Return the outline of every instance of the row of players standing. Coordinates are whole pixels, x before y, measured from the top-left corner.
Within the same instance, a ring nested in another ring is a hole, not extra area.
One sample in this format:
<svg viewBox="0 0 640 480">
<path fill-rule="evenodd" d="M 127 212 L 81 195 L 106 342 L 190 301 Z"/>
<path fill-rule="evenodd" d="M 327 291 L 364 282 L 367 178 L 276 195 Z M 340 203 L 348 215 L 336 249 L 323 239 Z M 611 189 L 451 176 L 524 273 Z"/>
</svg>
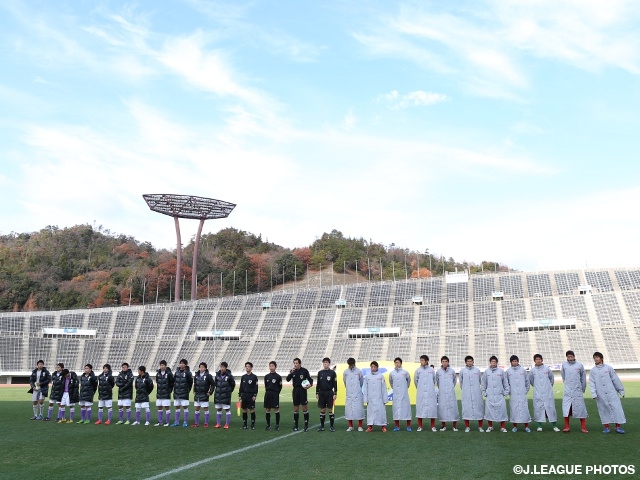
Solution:
<svg viewBox="0 0 640 480">
<path fill-rule="evenodd" d="M 462 392 L 462 417 L 465 423 L 465 432 L 470 432 L 470 421 L 478 421 L 478 430 L 483 433 L 484 420 L 488 421 L 487 433 L 493 431 L 493 421 L 500 422 L 500 431 L 506 433 L 506 421 L 510 420 L 513 425 L 512 432 L 518 432 L 518 423 L 523 423 L 526 432 L 530 432 L 529 424 L 531 420 L 527 396 L 530 388 L 534 387 L 533 403 L 535 420 L 538 424 L 537 431 L 543 431 L 542 424 L 548 419 L 554 431 L 559 432 L 553 389 L 554 375 L 550 368 L 544 364 L 541 354 L 535 354 L 534 365 L 528 372 L 519 363 L 519 359 L 515 354 L 510 357 L 511 367 L 505 371 L 498 367 L 498 359 L 494 355 L 490 359 L 490 365 L 483 374 L 474 365 L 473 356 L 465 357 L 465 366 L 460 370 L 459 381 Z M 441 432 L 447 430 L 447 422 L 452 422 L 453 431 L 457 431 L 457 422 L 460 418 L 455 390 L 458 379 L 446 356 L 441 357 L 441 367 L 437 371 L 428 364 L 429 357 L 423 354 L 420 358 L 420 366 L 414 374 L 414 382 L 417 389 L 416 414 L 418 421 L 418 431 L 422 431 L 423 419 L 431 418 L 431 431 L 437 431 L 435 424 L 436 418 L 442 422 Z M 603 363 L 603 355 L 596 351 L 593 356 L 594 363 L 589 376 L 589 384 L 592 397 L 596 402 L 605 434 L 610 432 L 609 423 L 615 423 L 615 432 L 623 434 L 622 426 L 626 421 L 619 396 L 624 397 L 624 388 L 613 368 Z M 350 389 L 347 385 L 347 405 L 345 411 L 347 420 L 356 420 L 364 417 L 360 411 L 362 403 L 367 403 L 367 431 L 371 431 L 374 425 L 380 425 L 385 432 L 387 423 L 386 416 L 387 391 L 384 376 L 378 373 L 378 362 L 371 362 L 371 373 L 359 383 L 364 386 L 364 399 L 359 400 L 357 384 Z M 560 372 L 564 382 L 563 411 L 565 422 L 564 432 L 570 432 L 569 416 L 581 419 L 581 431 L 587 434 L 586 423 L 587 411 L 584 398 L 587 382 L 584 366 L 576 360 L 574 351 L 568 351 Z M 407 421 L 407 430 L 411 431 L 412 414 L 408 391 L 411 381 L 410 373 L 402 368 L 402 359 L 395 358 L 395 369 L 389 373 L 389 380 L 393 393 L 393 418 L 395 422 L 394 431 L 400 431 L 400 421 Z M 507 415 L 506 396 L 510 396 L 510 415 Z M 362 373 L 351 368 L 354 381 Z"/>
<path fill-rule="evenodd" d="M 511 356 L 511 368 L 505 372 L 497 366 L 498 360 L 494 355 L 490 360 L 490 366 L 482 376 L 471 355 L 465 358 L 466 367 L 460 371 L 460 380 L 465 431 L 470 431 L 469 421 L 476 419 L 482 432 L 484 419 L 488 420 L 487 432 L 493 431 L 492 421 L 501 421 L 501 431 L 506 432 L 505 423 L 508 419 L 505 398 L 510 395 L 511 421 L 515 432 L 519 423 L 524 423 L 525 431 L 529 431 L 530 417 L 526 395 L 530 387 L 534 385 L 534 413 L 540 432 L 546 416 L 557 431 L 553 389 L 554 378 L 550 368 L 542 364 L 542 356 L 538 354 L 534 356 L 535 365 L 529 373 L 521 367 L 517 356 Z M 70 406 L 70 421 L 74 421 L 74 405 L 80 402 L 82 418 L 78 423 L 90 423 L 94 392 L 99 391 L 98 425 L 102 423 L 103 408 L 109 409 L 106 424 L 111 424 L 113 387 L 118 386 L 119 424 L 129 424 L 134 385 L 136 392 L 136 419 L 133 425 L 140 424 L 140 410 L 146 411 L 146 425 L 150 424 L 149 396 L 154 385 L 144 366 L 139 367 L 136 380 L 126 362 L 115 380 L 107 363 L 97 378 L 88 363 L 80 379 L 59 363 L 52 378 L 44 368 L 44 362 L 39 362 L 31 377 L 34 399 L 34 419 L 41 419 L 44 399 L 49 383 L 53 383 L 47 420 L 51 419 L 54 404 L 59 403 L 58 422 L 65 422 L 66 406 Z M 188 426 L 189 391 L 194 387 L 195 427 L 199 425 L 200 408 L 204 409 L 204 427 L 209 424 L 209 398 L 213 393 L 217 417 L 216 428 L 220 428 L 223 411 L 227 414 L 224 428 L 229 428 L 231 397 L 236 383 L 226 363 L 222 362 L 214 377 L 209 374 L 206 363 L 201 362 L 195 376 L 190 372 L 187 361 L 183 359 L 174 374 L 162 360 L 156 374 L 157 390 L 158 426 L 179 426 L 180 414 L 184 415 L 182 427 Z M 422 419 L 429 418 L 434 432 L 436 417 L 442 422 L 442 431 L 446 430 L 446 422 L 453 421 L 453 430 L 457 432 L 458 408 L 454 387 L 458 379 L 446 356 L 441 357 L 441 368 L 436 371 L 428 365 L 428 356 L 422 355 L 413 380 L 417 388 L 416 416 L 418 420 L 418 431 L 422 430 Z M 345 417 L 349 423 L 348 431 L 353 430 L 353 421 L 358 420 L 358 430 L 362 430 L 365 402 L 367 406 L 367 431 L 380 424 L 386 432 L 386 415 L 387 391 L 384 376 L 379 374 L 377 361 L 371 363 L 371 375 L 364 376 L 355 366 L 355 360 L 350 358 L 343 379 L 346 389 Z M 595 363 L 590 376 L 590 387 L 607 433 L 609 422 L 615 422 L 617 433 L 625 433 L 619 425 L 626 422 L 616 391 L 624 397 L 624 390 L 614 370 L 603 363 L 602 355 L 597 352 L 593 356 Z M 569 432 L 569 416 L 580 418 L 582 431 L 586 433 L 585 419 L 587 415 L 583 397 L 587 385 L 584 369 L 570 350 L 561 371 L 565 386 L 563 405 L 565 432 Z M 399 430 L 399 421 L 406 420 L 410 432 L 412 415 L 408 394 L 411 379 L 400 358 L 395 358 L 395 368 L 389 375 L 393 396 L 394 430 Z M 306 390 L 314 384 L 311 376 L 297 357 L 286 379 L 293 382 L 294 431 L 298 430 L 299 410 L 301 405 L 304 417 L 304 431 L 308 429 L 309 416 Z M 316 388 L 322 432 L 327 410 L 330 418 L 330 430 L 334 431 L 333 405 L 337 394 L 336 373 L 329 368 L 330 360 L 324 357 Z M 247 428 L 248 410 L 251 414 L 251 428 L 255 428 L 255 404 L 258 392 L 258 378 L 252 373 L 253 363 L 246 362 L 239 391 L 243 416 L 243 428 Z M 276 361 L 269 364 L 270 373 L 264 378 L 267 428 L 269 430 L 271 409 L 275 410 L 277 430 L 280 422 L 279 397 L 283 379 L 276 371 Z M 172 392 L 175 406 L 174 423 L 170 423 L 170 400 Z"/>
</svg>

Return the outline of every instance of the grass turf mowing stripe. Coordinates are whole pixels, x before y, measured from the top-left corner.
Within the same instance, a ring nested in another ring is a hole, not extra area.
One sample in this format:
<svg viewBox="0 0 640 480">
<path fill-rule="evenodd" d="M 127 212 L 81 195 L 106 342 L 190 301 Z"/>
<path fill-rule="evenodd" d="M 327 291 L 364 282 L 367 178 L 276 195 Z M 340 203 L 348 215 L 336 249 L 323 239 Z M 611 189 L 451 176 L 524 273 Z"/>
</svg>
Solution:
<svg viewBox="0 0 640 480">
<path fill-rule="evenodd" d="M 165 477 L 182 472 L 219 459 L 232 455 L 245 452 L 245 451 L 259 447 L 279 441 L 301 433 L 306 433 L 301 430 L 300 431 L 288 433 L 288 434 L 254 444 L 238 449 L 211 457 L 200 461 L 185 465 L 145 479 L 146 480 L 153 480 Z M 314 429 L 320 426 L 320 424 L 316 424 L 308 428 L 310 429 Z M 336 417 L 335 420 L 340 420 L 344 418 L 343 416 L 339 417 Z"/>
</svg>

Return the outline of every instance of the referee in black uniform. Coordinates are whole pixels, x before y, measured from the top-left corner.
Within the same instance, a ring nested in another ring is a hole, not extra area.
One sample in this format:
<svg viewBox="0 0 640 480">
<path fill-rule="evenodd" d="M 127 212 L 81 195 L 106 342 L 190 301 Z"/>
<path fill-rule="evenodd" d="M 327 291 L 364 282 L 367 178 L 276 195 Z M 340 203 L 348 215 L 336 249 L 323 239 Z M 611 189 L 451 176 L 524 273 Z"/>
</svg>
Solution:
<svg viewBox="0 0 640 480">
<path fill-rule="evenodd" d="M 247 430 L 247 410 L 249 410 L 251 415 L 251 430 L 255 430 L 255 404 L 258 393 L 258 379 L 256 375 L 252 373 L 253 364 L 250 362 L 246 362 L 245 367 L 246 373 L 241 378 L 239 393 L 241 404 L 243 423 L 243 430 Z"/>
<path fill-rule="evenodd" d="M 275 431 L 279 430 L 280 417 L 279 406 L 279 398 L 282 387 L 282 377 L 276 372 L 277 364 L 275 361 L 269 361 L 269 373 L 264 378 L 265 387 L 264 402 L 264 406 L 266 410 L 266 430 L 271 430 L 271 409 L 273 408 L 275 412 Z"/>
<path fill-rule="evenodd" d="M 335 371 L 330 368 L 330 359 L 326 357 L 322 359 L 323 369 L 318 372 L 316 390 L 316 395 L 318 402 L 318 406 L 320 409 L 320 428 L 317 430 L 320 432 L 324 431 L 326 409 L 329 409 L 330 431 L 335 433 L 333 406 L 337 393 L 337 376 Z"/>
<path fill-rule="evenodd" d="M 292 381 L 293 387 L 294 421 L 294 426 L 293 431 L 298 431 L 299 417 L 299 406 L 302 405 L 304 420 L 304 432 L 308 431 L 309 416 L 308 409 L 307 390 L 313 385 L 313 381 L 308 370 L 301 366 L 301 361 L 299 358 L 295 358 L 293 362 L 293 366 L 286 378 L 287 381 Z M 305 386 L 302 385 L 305 380 L 309 383 Z"/>
</svg>

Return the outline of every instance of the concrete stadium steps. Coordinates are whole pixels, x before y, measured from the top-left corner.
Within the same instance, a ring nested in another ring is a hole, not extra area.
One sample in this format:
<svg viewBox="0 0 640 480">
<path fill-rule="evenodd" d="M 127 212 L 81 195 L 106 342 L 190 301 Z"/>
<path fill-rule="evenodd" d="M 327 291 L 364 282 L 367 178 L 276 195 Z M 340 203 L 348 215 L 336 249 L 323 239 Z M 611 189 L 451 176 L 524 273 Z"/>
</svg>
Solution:
<svg viewBox="0 0 640 480">
<path fill-rule="evenodd" d="M 549 364 L 561 364 L 566 350 L 573 349 L 582 361 L 589 363 L 593 351 L 600 350 L 608 363 L 623 365 L 640 364 L 640 268 L 522 273 L 493 273 L 470 276 L 467 283 L 447 285 L 442 277 L 343 285 L 320 288 L 304 288 L 244 296 L 168 304 L 54 312 L 16 312 L 0 314 L 0 371 L 29 372 L 41 357 L 51 369 L 59 361 L 79 372 L 87 361 L 97 369 L 109 362 L 117 372 L 121 361 L 146 365 L 149 371 L 155 371 L 158 361 L 165 358 L 173 369 L 181 357 L 186 355 L 193 368 L 203 360 L 213 369 L 224 359 L 236 373 L 241 373 L 245 360 L 253 361 L 257 371 L 266 372 L 268 360 L 275 359 L 286 368 L 295 356 L 301 357 L 305 365 L 313 371 L 323 356 L 330 356 L 335 363 L 344 362 L 349 355 L 359 360 L 403 358 L 413 362 L 424 352 L 437 364 L 441 355 L 448 355 L 456 368 L 462 367 L 464 355 L 475 355 L 478 366 L 486 364 L 490 355 L 496 354 L 504 366 L 512 353 L 519 355 L 523 364 L 531 365 L 533 353 L 541 353 Z M 515 322 L 565 318 L 576 320 L 576 330 L 518 332 Z M 396 327 L 400 329 L 400 338 L 348 339 L 349 328 Z M 88 329 L 96 331 L 96 339 L 60 338 L 43 338 L 42 327 Z M 195 332 L 201 330 L 242 330 L 241 340 L 196 341 Z M 491 293 L 499 290 L 504 292 L 504 301 L 492 301 Z M 589 284 L 592 294 L 580 295 L 577 287 Z M 412 297 L 423 296 L 423 305 L 413 305 Z M 337 299 L 346 300 L 346 308 L 335 308 Z M 271 301 L 271 307 L 263 310 L 263 301 Z"/>
</svg>

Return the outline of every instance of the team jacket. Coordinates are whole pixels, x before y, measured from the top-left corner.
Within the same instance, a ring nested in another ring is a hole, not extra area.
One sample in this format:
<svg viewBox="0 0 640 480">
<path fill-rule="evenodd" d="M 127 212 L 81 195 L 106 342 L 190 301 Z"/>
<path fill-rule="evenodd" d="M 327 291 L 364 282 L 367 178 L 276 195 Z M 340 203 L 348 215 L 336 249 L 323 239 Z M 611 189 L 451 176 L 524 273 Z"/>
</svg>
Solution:
<svg viewBox="0 0 640 480">
<path fill-rule="evenodd" d="M 216 372 L 215 379 L 215 393 L 214 398 L 215 404 L 222 405 L 231 405 L 231 395 L 235 387 L 235 380 L 232 374 L 231 370 L 227 369 L 224 375 L 222 374 L 220 370 Z"/>
<path fill-rule="evenodd" d="M 157 399 L 170 399 L 174 386 L 174 376 L 170 368 L 168 366 L 163 373 L 160 369 L 157 370 L 156 375 L 156 386 L 157 384 L 156 393 Z"/>
<path fill-rule="evenodd" d="M 115 380 L 112 374 L 111 369 L 106 373 L 102 372 L 98 377 L 98 400 L 112 400 L 113 396 L 113 388 L 115 384 Z"/>
<path fill-rule="evenodd" d="M 52 384 L 50 400 L 61 402 L 64 391 L 64 378 L 61 372 L 54 372 L 51 377 Z"/>
<path fill-rule="evenodd" d="M 144 375 L 140 376 L 135 379 L 135 386 L 136 392 L 135 403 L 144 403 L 149 402 L 149 394 L 154 390 L 154 384 L 149 374 L 145 373 Z"/>
<path fill-rule="evenodd" d="M 94 397 L 98 386 L 98 380 L 93 371 L 92 370 L 88 376 L 83 373 L 80 378 L 80 401 L 93 402 Z"/>
<path fill-rule="evenodd" d="M 206 370 L 203 372 L 198 371 L 194 376 L 193 379 L 194 384 L 193 388 L 194 392 L 194 401 L 199 402 L 208 402 L 210 397 L 214 393 L 215 384 L 213 376 Z"/>
<path fill-rule="evenodd" d="M 116 380 L 116 385 L 119 389 L 118 394 L 118 400 L 130 399 L 129 400 L 133 398 L 133 388 L 134 378 L 132 370 L 128 369 L 126 372 L 120 371 Z"/>
<path fill-rule="evenodd" d="M 193 377 L 188 366 L 183 370 L 178 369 L 174 374 L 174 383 L 173 392 L 174 400 L 189 400 L 189 394 L 193 385 Z"/>
<path fill-rule="evenodd" d="M 44 367 L 41 371 L 40 379 L 39 380 L 39 384 L 43 397 L 48 397 L 49 384 L 51 381 L 51 375 L 49 371 Z M 37 376 L 37 369 L 34 369 L 31 374 L 30 378 L 30 382 L 31 388 L 34 388 Z"/>
</svg>

